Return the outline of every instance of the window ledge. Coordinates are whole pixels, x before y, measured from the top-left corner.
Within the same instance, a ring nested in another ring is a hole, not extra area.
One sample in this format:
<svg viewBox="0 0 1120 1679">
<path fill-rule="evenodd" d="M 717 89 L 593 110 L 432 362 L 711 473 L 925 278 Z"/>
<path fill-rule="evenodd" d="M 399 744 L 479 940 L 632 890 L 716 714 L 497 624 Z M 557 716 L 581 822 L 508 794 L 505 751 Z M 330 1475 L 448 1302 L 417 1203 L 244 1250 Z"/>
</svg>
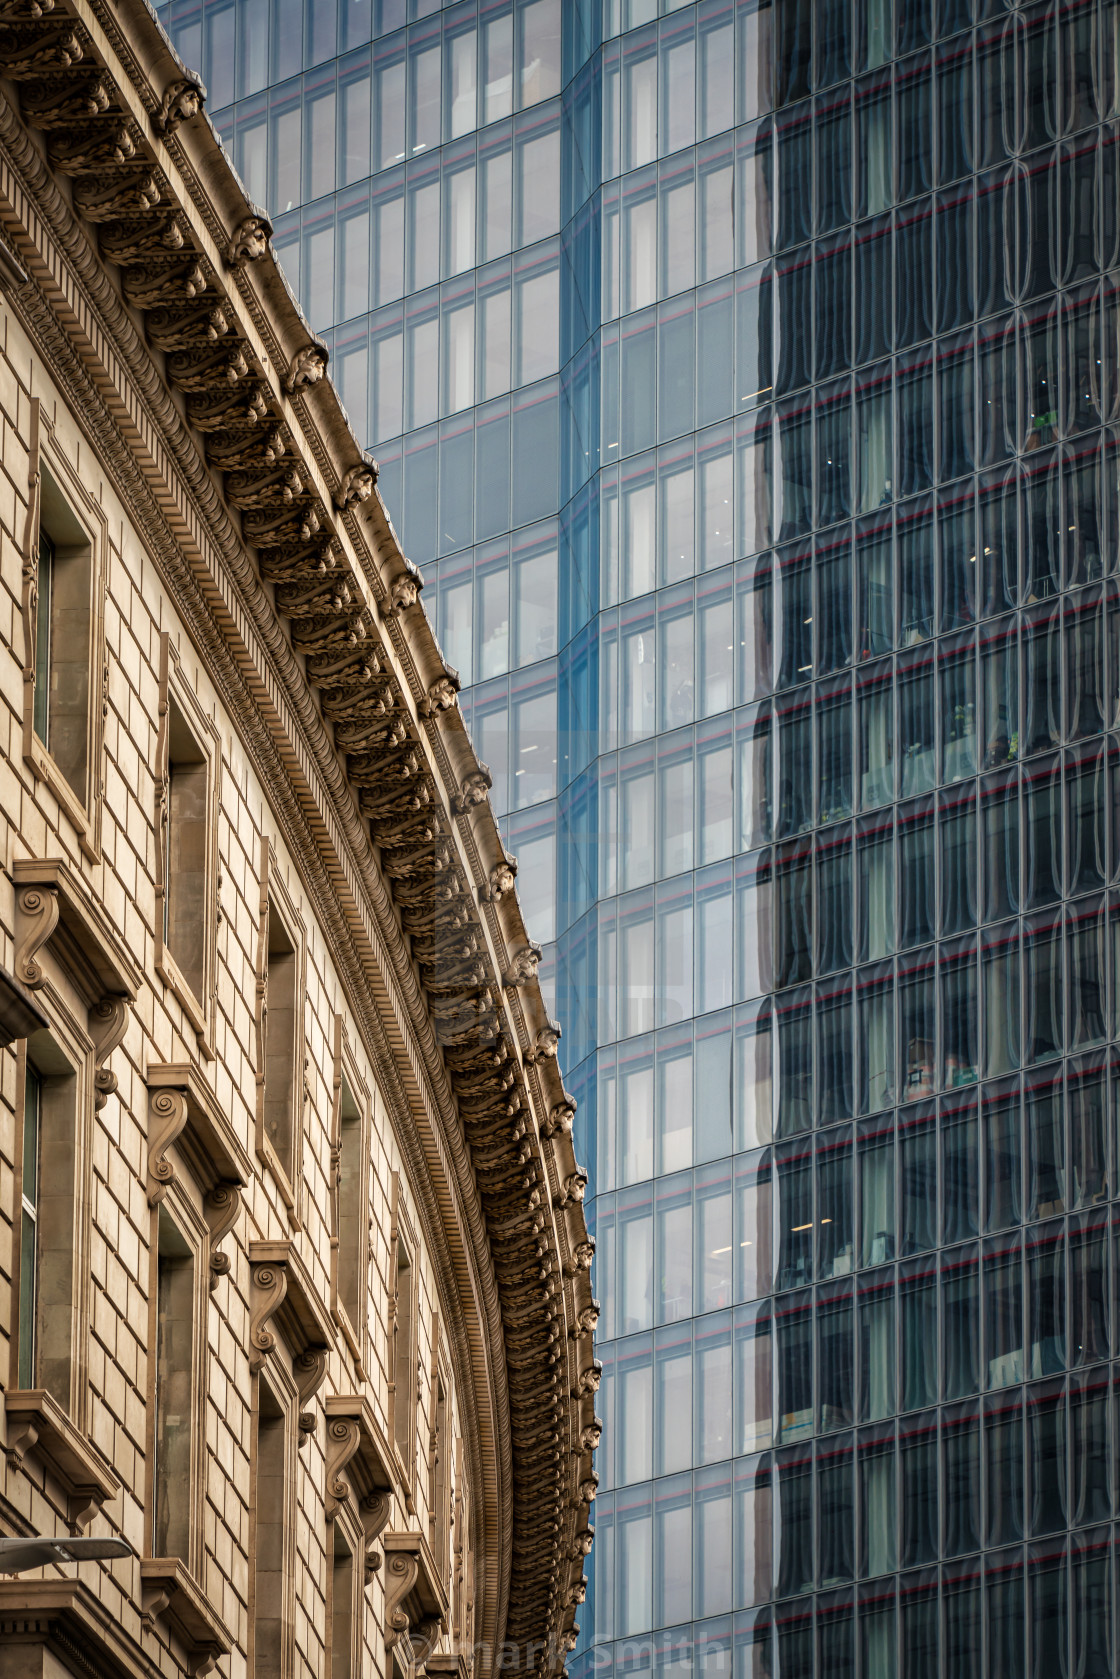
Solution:
<svg viewBox="0 0 1120 1679">
<path fill-rule="evenodd" d="M 0 1640 L 6 1642 L 17 1636 L 21 1645 L 40 1649 L 52 1659 L 43 1661 L 43 1675 L 58 1672 L 57 1661 L 67 1673 L 89 1671 L 91 1658 L 105 1679 L 150 1679 L 151 1665 L 125 1636 L 112 1613 L 83 1582 L 67 1577 L 51 1577 L 43 1579 L 15 1578 L 0 1581 Z M 29 1677 L 39 1671 L 33 1662 L 27 1670 Z"/>
<path fill-rule="evenodd" d="M 469 1679 L 472 1671 L 472 1657 L 467 1653 L 461 1652 L 457 1654 L 441 1653 L 428 1656 L 425 1662 L 425 1667 L 428 1675 L 446 1675 L 450 1679 Z"/>
<path fill-rule="evenodd" d="M 174 1144 L 186 1151 L 193 1172 L 205 1190 L 221 1182 L 243 1188 L 252 1178 L 252 1164 L 232 1125 L 195 1063 L 148 1063 L 146 1081 L 150 1100 L 155 1106 L 149 1120 L 149 1202 L 155 1205 L 176 1173 L 165 1152 Z"/>
<path fill-rule="evenodd" d="M 121 1490 L 117 1477 L 46 1390 L 10 1390 L 4 1396 L 8 1453 L 20 1467 L 33 1452 L 60 1481 L 68 1497 L 68 1517 L 73 1533 L 87 1524 Z"/>
<path fill-rule="evenodd" d="M 382 1540 L 386 1562 L 386 1648 L 391 1651 L 403 1634 L 411 1641 L 414 1662 L 424 1662 L 439 1633 L 447 1627 L 448 1600 L 432 1551 L 420 1532 L 388 1532 Z"/>
<path fill-rule="evenodd" d="M 157 939 L 156 970 L 160 977 L 178 1000 L 197 1039 L 200 1052 L 206 1060 L 214 1060 L 214 1051 L 210 1033 L 209 1011 L 185 977 L 171 953 L 161 939 Z"/>
<path fill-rule="evenodd" d="M 211 1671 L 220 1657 L 230 1653 L 233 1640 L 223 1622 L 180 1558 L 142 1558 L 140 1565 L 142 1588 L 143 1619 L 150 1628 L 161 1618 L 184 1647 L 188 1657 L 188 1671 L 197 1679 Z"/>
<path fill-rule="evenodd" d="M 8 1048 L 15 1040 L 25 1038 L 34 1032 L 48 1026 L 48 1019 L 40 1010 L 32 997 L 5 968 L 0 967 L 0 1048 Z"/>
<path fill-rule="evenodd" d="M 142 988 L 143 975 L 120 936 L 92 894 L 86 881 L 62 858 L 24 858 L 12 863 L 12 877 L 16 892 L 16 980 L 33 992 L 46 982 L 36 959 L 39 951 L 50 942 L 62 964 L 69 969 L 91 1005 L 112 994 L 134 1000 Z"/>
<path fill-rule="evenodd" d="M 100 862 L 100 843 L 88 807 L 75 792 L 52 756 L 33 732 L 24 755 L 36 778 L 46 784 L 74 826 L 81 851 L 92 862 Z"/>
</svg>

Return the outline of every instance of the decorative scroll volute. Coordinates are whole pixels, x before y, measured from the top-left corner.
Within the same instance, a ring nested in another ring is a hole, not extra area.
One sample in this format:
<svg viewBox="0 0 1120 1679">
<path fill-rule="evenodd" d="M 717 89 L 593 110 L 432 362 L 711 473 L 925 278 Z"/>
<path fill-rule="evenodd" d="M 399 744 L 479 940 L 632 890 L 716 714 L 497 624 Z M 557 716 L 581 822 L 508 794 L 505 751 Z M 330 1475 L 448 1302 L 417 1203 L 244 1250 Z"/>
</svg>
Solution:
<svg viewBox="0 0 1120 1679">
<path fill-rule="evenodd" d="M 176 1175 L 175 1166 L 168 1157 L 168 1150 L 185 1128 L 188 1118 L 188 1105 L 186 1096 L 180 1090 L 160 1087 L 149 1095 L 148 1172 L 148 1202 L 153 1208 L 161 1201 Z"/>
<path fill-rule="evenodd" d="M 90 1023 L 95 1042 L 94 1069 L 95 1110 L 100 1110 L 118 1087 L 117 1076 L 105 1065 L 109 1056 L 122 1042 L 127 1028 L 129 1013 L 129 1000 L 121 995 L 106 995 L 90 1010 Z"/>
<path fill-rule="evenodd" d="M 297 1386 L 299 1404 L 297 1445 L 302 1448 L 315 1429 L 315 1412 L 310 1409 L 311 1402 L 322 1383 L 326 1374 L 328 1350 L 326 1346 L 312 1346 L 305 1349 L 294 1361 L 294 1370 Z"/>
<path fill-rule="evenodd" d="M 332 1522 L 351 1494 L 350 1485 L 343 1472 L 359 1449 L 361 1441 L 361 1426 L 356 1418 L 337 1416 L 330 1419 L 327 1430 L 327 1447 L 325 1515 L 328 1522 Z"/>
<path fill-rule="evenodd" d="M 287 1292 L 287 1273 L 284 1266 L 273 1261 L 264 1261 L 252 1265 L 251 1317 L 250 1321 L 249 1352 L 250 1372 L 257 1374 L 276 1345 L 276 1336 L 266 1327 L 283 1302 Z"/>
<path fill-rule="evenodd" d="M 408 1615 L 404 1608 L 404 1602 L 415 1586 L 419 1575 L 419 1556 L 408 1552 L 395 1551 L 386 1560 L 386 1649 L 390 1651 L 403 1635 L 408 1633 L 410 1623 Z"/>
<path fill-rule="evenodd" d="M 23 888 L 16 893 L 17 924 L 15 950 L 15 973 L 18 980 L 29 990 L 40 989 L 45 982 L 45 975 L 37 959 L 39 952 L 50 938 L 58 924 L 60 912 L 59 892 L 55 889 L 36 885 Z"/>
<path fill-rule="evenodd" d="M 233 1266 L 229 1255 L 219 1250 L 219 1245 L 235 1224 L 241 1207 L 241 1193 L 239 1185 L 228 1182 L 220 1182 L 209 1191 L 206 1198 L 206 1211 L 209 1227 L 209 1286 L 211 1291 L 215 1288 L 220 1277 L 228 1274 Z"/>
</svg>

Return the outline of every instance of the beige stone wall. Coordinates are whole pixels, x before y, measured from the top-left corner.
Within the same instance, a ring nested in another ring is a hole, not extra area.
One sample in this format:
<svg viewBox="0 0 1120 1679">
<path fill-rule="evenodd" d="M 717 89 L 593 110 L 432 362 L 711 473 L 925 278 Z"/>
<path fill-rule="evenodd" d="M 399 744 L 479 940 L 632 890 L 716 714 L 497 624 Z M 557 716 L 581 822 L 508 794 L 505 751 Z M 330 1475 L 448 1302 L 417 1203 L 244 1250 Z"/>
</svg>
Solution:
<svg viewBox="0 0 1120 1679">
<path fill-rule="evenodd" d="M 357 1354 L 336 1326 L 325 1379 L 314 1400 L 315 1432 L 297 1450 L 294 1402 L 289 1403 L 290 1528 L 286 1611 L 292 1622 L 290 1675 L 326 1673 L 328 1554 L 324 1396 L 364 1394 L 388 1439 L 390 1368 L 388 1334 L 394 1180 L 415 1242 L 415 1326 L 418 1377 L 411 1510 L 395 1499 L 387 1527 L 433 1534 L 428 1471 L 437 1293 L 406 1170 L 316 915 L 250 762 L 103 470 L 8 310 L 0 308 L 0 962 L 12 969 L 16 928 L 13 866 L 19 859 L 63 857 L 105 910 L 144 978 L 122 1042 L 108 1062 L 120 1085 L 90 1120 L 88 1154 L 83 1163 L 89 1271 L 79 1282 L 88 1327 L 82 1334 L 83 1427 L 121 1482 L 121 1492 L 86 1531 L 122 1531 L 141 1556 L 149 1548 L 151 1247 L 157 1214 L 149 1205 L 146 1068 L 153 1062 L 196 1062 L 254 1169 L 237 1223 L 221 1245 L 233 1265 L 210 1292 L 203 1274 L 196 1285 L 205 1357 L 201 1433 L 198 1585 L 236 1641 L 219 1670 L 233 1679 L 247 1673 L 251 1411 L 256 1383 L 249 1364 L 251 1288 L 248 1242 L 295 1239 L 324 1315 L 331 1313 L 331 1135 L 337 1015 L 356 1081 L 370 1103 L 369 1256 L 366 1320 Z M 105 517 L 104 645 L 107 674 L 99 860 L 90 857 L 56 791 L 25 760 L 21 568 L 27 527 L 32 404 L 36 397 L 53 425 L 55 442 Z M 213 1059 L 205 1059 L 182 1003 L 156 972 L 157 804 L 161 635 L 178 654 L 180 681 L 213 725 L 217 782 L 218 917 L 214 940 Z M 305 934 L 302 1027 L 307 1057 L 297 1204 L 292 1210 L 256 1148 L 256 999 L 263 845 Z M 22 1053 L 0 1050 L 0 1384 L 12 1386 L 10 1346 Z M 9 1453 L 0 1472 L 0 1529 L 65 1533 L 65 1498 L 32 1451 L 20 1466 Z M 162 1673 L 180 1673 L 179 1651 L 163 1620 L 142 1625 L 138 1564 L 124 1561 L 80 1570 Z M 364 1593 L 364 1673 L 383 1672 L 384 1566 Z M 202 1207 L 180 1159 L 167 1204 Z M 290 1389 L 290 1358 L 282 1343 L 264 1360 L 264 1377 L 278 1364 L 277 1394 Z M 45 962 L 78 1017 L 82 1006 L 48 952 Z M 459 1433 L 452 1391 L 450 1433 Z M 338 1518 L 353 1539 L 353 1517 Z"/>
</svg>

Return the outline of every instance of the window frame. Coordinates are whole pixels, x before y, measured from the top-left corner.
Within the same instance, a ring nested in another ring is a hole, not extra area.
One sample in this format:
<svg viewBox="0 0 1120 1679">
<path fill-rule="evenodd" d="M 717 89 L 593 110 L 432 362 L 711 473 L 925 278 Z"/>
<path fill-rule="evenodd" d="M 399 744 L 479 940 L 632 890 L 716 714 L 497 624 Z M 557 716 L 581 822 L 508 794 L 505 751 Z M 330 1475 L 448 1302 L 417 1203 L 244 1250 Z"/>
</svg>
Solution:
<svg viewBox="0 0 1120 1679">
<path fill-rule="evenodd" d="M 389 1436 L 405 1486 L 411 1491 L 416 1469 L 418 1390 L 417 1368 L 419 1353 L 418 1319 L 419 1297 L 417 1270 L 418 1243 L 404 1203 L 399 1173 L 393 1172 L 388 1267 L 389 1414 Z M 408 1273 L 408 1295 L 406 1311 L 402 1312 L 400 1279 L 403 1270 Z M 407 1346 L 401 1347 L 398 1341 L 403 1318 L 407 1326 Z"/>
<path fill-rule="evenodd" d="M 207 1388 L 207 1342 L 205 1316 L 209 1294 L 200 1281 L 209 1271 L 209 1230 L 202 1212 L 194 1206 L 181 1177 L 174 1178 L 151 1210 L 149 1258 L 149 1300 L 146 1446 L 145 1451 L 144 1556 L 165 1562 L 177 1559 L 194 1582 L 200 1583 L 203 1559 L 204 1471 L 206 1462 L 205 1415 Z M 171 1556 L 156 1552 L 158 1479 L 157 1446 L 159 1403 L 159 1279 L 161 1252 L 160 1221 L 165 1218 L 184 1246 L 191 1265 L 191 1369 L 189 1469 L 186 1497 L 186 1557 L 174 1552 Z"/>
<path fill-rule="evenodd" d="M 88 1362 L 90 1308 L 88 1291 L 90 1223 L 85 1187 L 91 1164 L 91 1121 L 93 1109 L 93 1041 L 55 993 L 47 1010 L 50 1025 L 20 1043 L 17 1055 L 17 1108 L 13 1205 L 22 1212 L 26 1078 L 29 1063 L 36 1067 L 45 1088 L 64 1082 L 71 1087 L 61 1098 L 67 1109 L 70 1161 L 66 1194 L 70 1202 L 71 1234 L 69 1289 L 69 1380 L 66 1394 L 43 1378 L 37 1334 L 33 1341 L 32 1381 L 25 1385 L 20 1378 L 20 1349 L 23 1336 L 23 1217 L 12 1222 L 12 1315 L 8 1385 L 11 1392 L 45 1390 L 78 1431 L 84 1433 L 89 1421 Z M 51 1117 L 47 1108 L 39 1109 L 39 1201 L 43 1194 L 43 1122 Z M 43 1274 L 43 1262 L 37 1230 L 33 1301 L 37 1302 Z"/>
<path fill-rule="evenodd" d="M 330 1128 L 331 1181 L 330 1186 L 331 1250 L 330 1304 L 332 1316 L 339 1325 L 357 1363 L 366 1370 L 365 1352 L 368 1329 L 368 1289 L 366 1282 L 370 1260 L 369 1215 L 371 1136 L 375 1098 L 359 1072 L 342 1015 L 335 1015 L 333 1089 Z M 356 1318 L 346 1300 L 341 1259 L 344 1215 L 342 1180 L 343 1149 L 351 1139 L 344 1137 L 344 1127 L 356 1134 L 357 1182 L 354 1190 L 358 1247 L 355 1263 L 357 1282 Z M 357 1113 L 347 1121 L 343 1113 L 343 1090 L 347 1088 Z"/>
<path fill-rule="evenodd" d="M 181 1005 L 206 1060 L 214 1059 L 213 1025 L 216 997 L 216 932 L 218 912 L 218 845 L 217 804 L 220 742 L 217 728 L 184 678 L 179 650 L 173 645 L 166 630 L 160 636 L 159 665 L 159 727 L 156 752 L 155 943 L 155 969 Z M 184 973 L 168 940 L 165 922 L 168 888 L 168 850 L 171 816 L 171 706 L 179 713 L 206 768 L 206 825 L 204 883 L 200 909 L 203 928 L 201 996 Z"/>
<path fill-rule="evenodd" d="M 27 509 L 23 534 L 21 607 L 24 639 L 24 673 L 23 757 L 36 779 L 47 785 L 76 829 L 79 846 L 89 861 L 100 860 L 104 781 L 103 759 L 105 714 L 108 697 L 108 668 L 105 646 L 105 605 L 108 529 L 105 513 L 85 488 L 77 468 L 61 445 L 53 423 L 40 398 L 31 402 Z M 70 520 L 83 534 L 85 543 L 60 544 L 54 536 L 55 564 L 81 561 L 89 569 L 86 587 L 79 592 L 88 604 L 85 769 L 85 796 L 79 795 L 35 726 L 38 695 L 40 535 L 43 529 L 44 488 L 48 518 Z"/>
<path fill-rule="evenodd" d="M 263 840 L 261 850 L 256 967 L 256 1001 L 254 1023 L 256 1075 L 255 1152 L 273 1174 L 294 1229 L 301 1224 L 299 1213 L 308 1066 L 304 1005 L 306 993 L 306 933 L 304 923 L 281 874 L 278 858 L 270 840 Z M 269 1137 L 266 1122 L 268 974 L 270 922 L 274 913 L 290 945 L 293 958 L 294 1013 L 297 1029 L 292 1032 L 291 1059 L 292 1148 L 290 1169 Z"/>
</svg>

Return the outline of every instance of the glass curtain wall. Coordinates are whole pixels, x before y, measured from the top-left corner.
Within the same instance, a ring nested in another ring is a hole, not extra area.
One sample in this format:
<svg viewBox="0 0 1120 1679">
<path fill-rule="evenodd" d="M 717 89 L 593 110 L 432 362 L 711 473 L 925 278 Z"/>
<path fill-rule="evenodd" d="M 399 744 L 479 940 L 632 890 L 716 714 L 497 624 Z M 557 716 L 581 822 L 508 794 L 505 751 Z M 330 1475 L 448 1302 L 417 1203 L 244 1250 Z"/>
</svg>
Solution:
<svg viewBox="0 0 1120 1679">
<path fill-rule="evenodd" d="M 1120 596 L 1119 11 L 1093 0 L 1005 7 L 1000 0 L 708 0 L 679 10 L 620 0 L 569 87 L 574 136 L 583 88 L 600 119 L 599 334 L 565 366 L 566 541 L 585 544 L 599 610 L 587 646 L 595 760 L 563 795 L 560 994 L 594 1178 L 604 1423 L 591 1600 L 575 1671 L 674 1671 L 788 1679 L 1041 1679 L 1114 1675 L 1115 1366 L 1120 983 Z"/>
<path fill-rule="evenodd" d="M 589 1590 L 572 1675 L 672 1670 L 765 1679 L 1101 1679 L 1114 1674 L 1120 1312 L 1120 7 L 1115 0 L 696 0 L 553 0 L 444 7 L 403 0 L 174 0 L 164 14 L 184 58 L 203 67 L 215 119 L 245 180 L 276 221 L 277 245 L 356 424 L 369 440 L 484 757 L 559 1019 L 581 1155 L 592 1170 L 604 1431 Z"/>
</svg>

